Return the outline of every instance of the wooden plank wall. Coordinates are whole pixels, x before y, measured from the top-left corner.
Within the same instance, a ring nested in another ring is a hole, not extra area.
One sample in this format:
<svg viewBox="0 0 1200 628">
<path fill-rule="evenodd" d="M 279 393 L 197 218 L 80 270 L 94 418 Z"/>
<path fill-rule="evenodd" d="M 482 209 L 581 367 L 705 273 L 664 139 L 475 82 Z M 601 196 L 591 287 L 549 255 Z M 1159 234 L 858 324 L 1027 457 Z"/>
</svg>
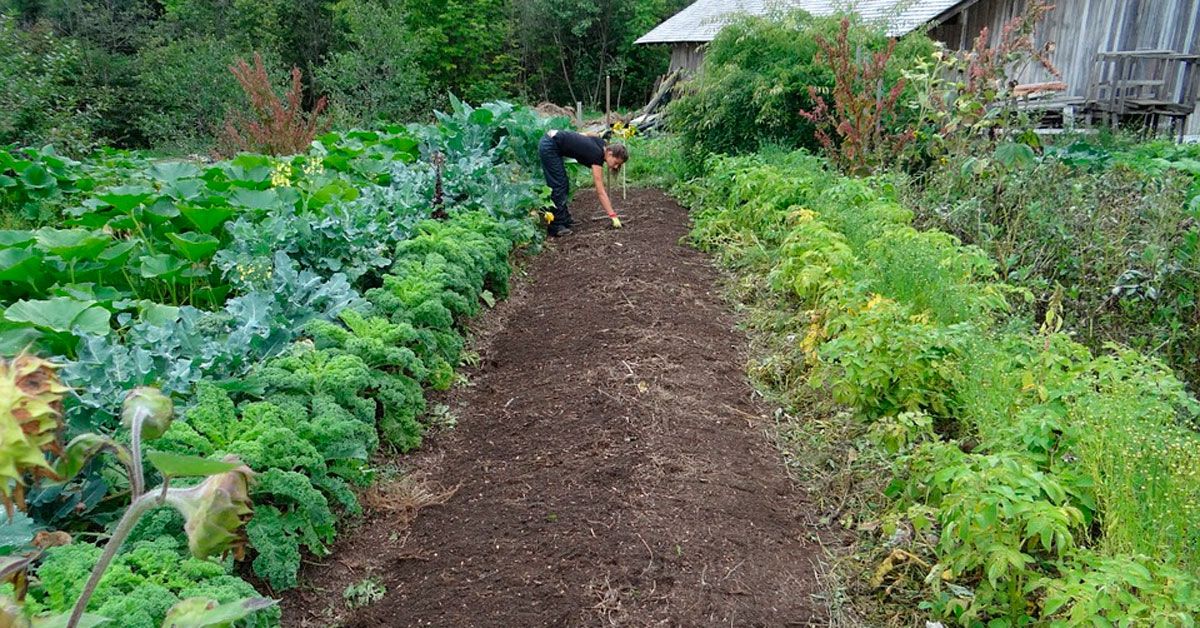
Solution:
<svg viewBox="0 0 1200 628">
<path fill-rule="evenodd" d="M 1038 30 L 1038 45 L 1051 40 L 1056 46 L 1051 58 L 1061 73 L 1071 95 L 1086 96 L 1091 82 L 1096 52 L 1104 50 L 1169 49 L 1184 52 L 1200 53 L 1200 0 L 1052 0 L 1055 7 Z M 969 48 L 984 27 L 989 28 L 990 40 L 994 43 L 1005 23 L 1023 10 L 1026 0 L 980 0 L 967 6 L 940 26 L 932 28 L 929 35 L 956 49 Z M 1018 73 L 1017 81 L 1034 83 L 1053 79 L 1038 63 Z M 1200 136 L 1200 105 L 1189 119 L 1187 134 Z"/>
<path fill-rule="evenodd" d="M 695 73 L 701 66 L 704 56 L 705 43 L 685 42 L 672 44 L 668 74 L 682 68 L 686 74 Z"/>
</svg>

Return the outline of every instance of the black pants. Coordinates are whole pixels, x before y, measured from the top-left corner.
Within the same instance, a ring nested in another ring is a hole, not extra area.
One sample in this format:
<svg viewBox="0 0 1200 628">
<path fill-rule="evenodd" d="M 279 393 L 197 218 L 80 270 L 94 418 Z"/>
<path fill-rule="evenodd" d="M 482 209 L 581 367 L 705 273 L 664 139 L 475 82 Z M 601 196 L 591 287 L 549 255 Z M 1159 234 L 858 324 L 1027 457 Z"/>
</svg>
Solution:
<svg viewBox="0 0 1200 628">
<path fill-rule="evenodd" d="M 547 134 L 539 142 L 539 154 L 542 165 L 547 186 L 551 188 L 551 198 L 554 204 L 554 219 L 550 226 L 553 231 L 570 226 L 573 222 L 567 206 L 569 191 L 569 181 L 563 159 L 554 140 Z"/>
</svg>

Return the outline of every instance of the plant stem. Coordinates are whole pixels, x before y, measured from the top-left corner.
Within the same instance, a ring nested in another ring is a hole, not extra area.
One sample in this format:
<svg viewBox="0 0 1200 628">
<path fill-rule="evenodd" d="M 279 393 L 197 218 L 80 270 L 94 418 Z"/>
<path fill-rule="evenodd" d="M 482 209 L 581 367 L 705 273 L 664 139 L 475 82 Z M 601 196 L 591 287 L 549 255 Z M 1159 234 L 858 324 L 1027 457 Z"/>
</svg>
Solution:
<svg viewBox="0 0 1200 628">
<path fill-rule="evenodd" d="M 157 494 L 146 494 L 133 501 L 118 523 L 116 528 L 76 602 L 66 628 L 77 628 L 90 599 L 94 593 L 102 576 L 139 519 L 152 508 L 158 506 L 163 502 L 164 496 Z"/>
<path fill-rule="evenodd" d="M 148 410 L 140 409 L 133 421 L 131 439 L 131 467 L 130 480 L 132 492 L 131 499 L 135 501 L 141 497 L 144 491 L 145 480 L 143 468 L 141 441 L 141 432 Z"/>
</svg>

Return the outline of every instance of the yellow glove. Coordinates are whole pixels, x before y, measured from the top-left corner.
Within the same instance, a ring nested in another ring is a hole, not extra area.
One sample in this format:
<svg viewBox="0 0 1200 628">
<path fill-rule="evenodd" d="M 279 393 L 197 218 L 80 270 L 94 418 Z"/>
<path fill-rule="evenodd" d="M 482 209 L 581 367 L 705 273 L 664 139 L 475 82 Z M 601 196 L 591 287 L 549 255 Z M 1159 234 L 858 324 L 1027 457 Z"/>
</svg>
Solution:
<svg viewBox="0 0 1200 628">
<path fill-rule="evenodd" d="M 618 229 L 622 228 L 622 224 L 618 216 L 614 215 L 611 216 L 611 220 L 613 228 Z"/>
<path fill-rule="evenodd" d="M 548 224 L 553 222 L 554 218 L 554 214 L 548 211 L 544 211 L 542 215 L 543 220 Z"/>
</svg>

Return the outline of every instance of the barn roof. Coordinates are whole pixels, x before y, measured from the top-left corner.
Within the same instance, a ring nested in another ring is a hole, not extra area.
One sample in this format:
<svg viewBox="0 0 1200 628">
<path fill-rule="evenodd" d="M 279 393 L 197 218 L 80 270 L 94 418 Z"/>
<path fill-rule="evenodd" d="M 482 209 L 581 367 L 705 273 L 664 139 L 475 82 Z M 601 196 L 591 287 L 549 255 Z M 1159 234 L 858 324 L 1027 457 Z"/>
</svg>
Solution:
<svg viewBox="0 0 1200 628">
<path fill-rule="evenodd" d="M 738 15 L 765 15 L 776 10 L 803 9 L 815 15 L 828 15 L 848 8 L 862 16 L 865 20 L 886 22 L 889 36 L 903 35 L 946 12 L 965 0 L 860 0 L 856 2 L 833 0 L 698 0 L 637 39 L 635 44 L 644 44 L 711 41 L 725 24 Z"/>
</svg>

